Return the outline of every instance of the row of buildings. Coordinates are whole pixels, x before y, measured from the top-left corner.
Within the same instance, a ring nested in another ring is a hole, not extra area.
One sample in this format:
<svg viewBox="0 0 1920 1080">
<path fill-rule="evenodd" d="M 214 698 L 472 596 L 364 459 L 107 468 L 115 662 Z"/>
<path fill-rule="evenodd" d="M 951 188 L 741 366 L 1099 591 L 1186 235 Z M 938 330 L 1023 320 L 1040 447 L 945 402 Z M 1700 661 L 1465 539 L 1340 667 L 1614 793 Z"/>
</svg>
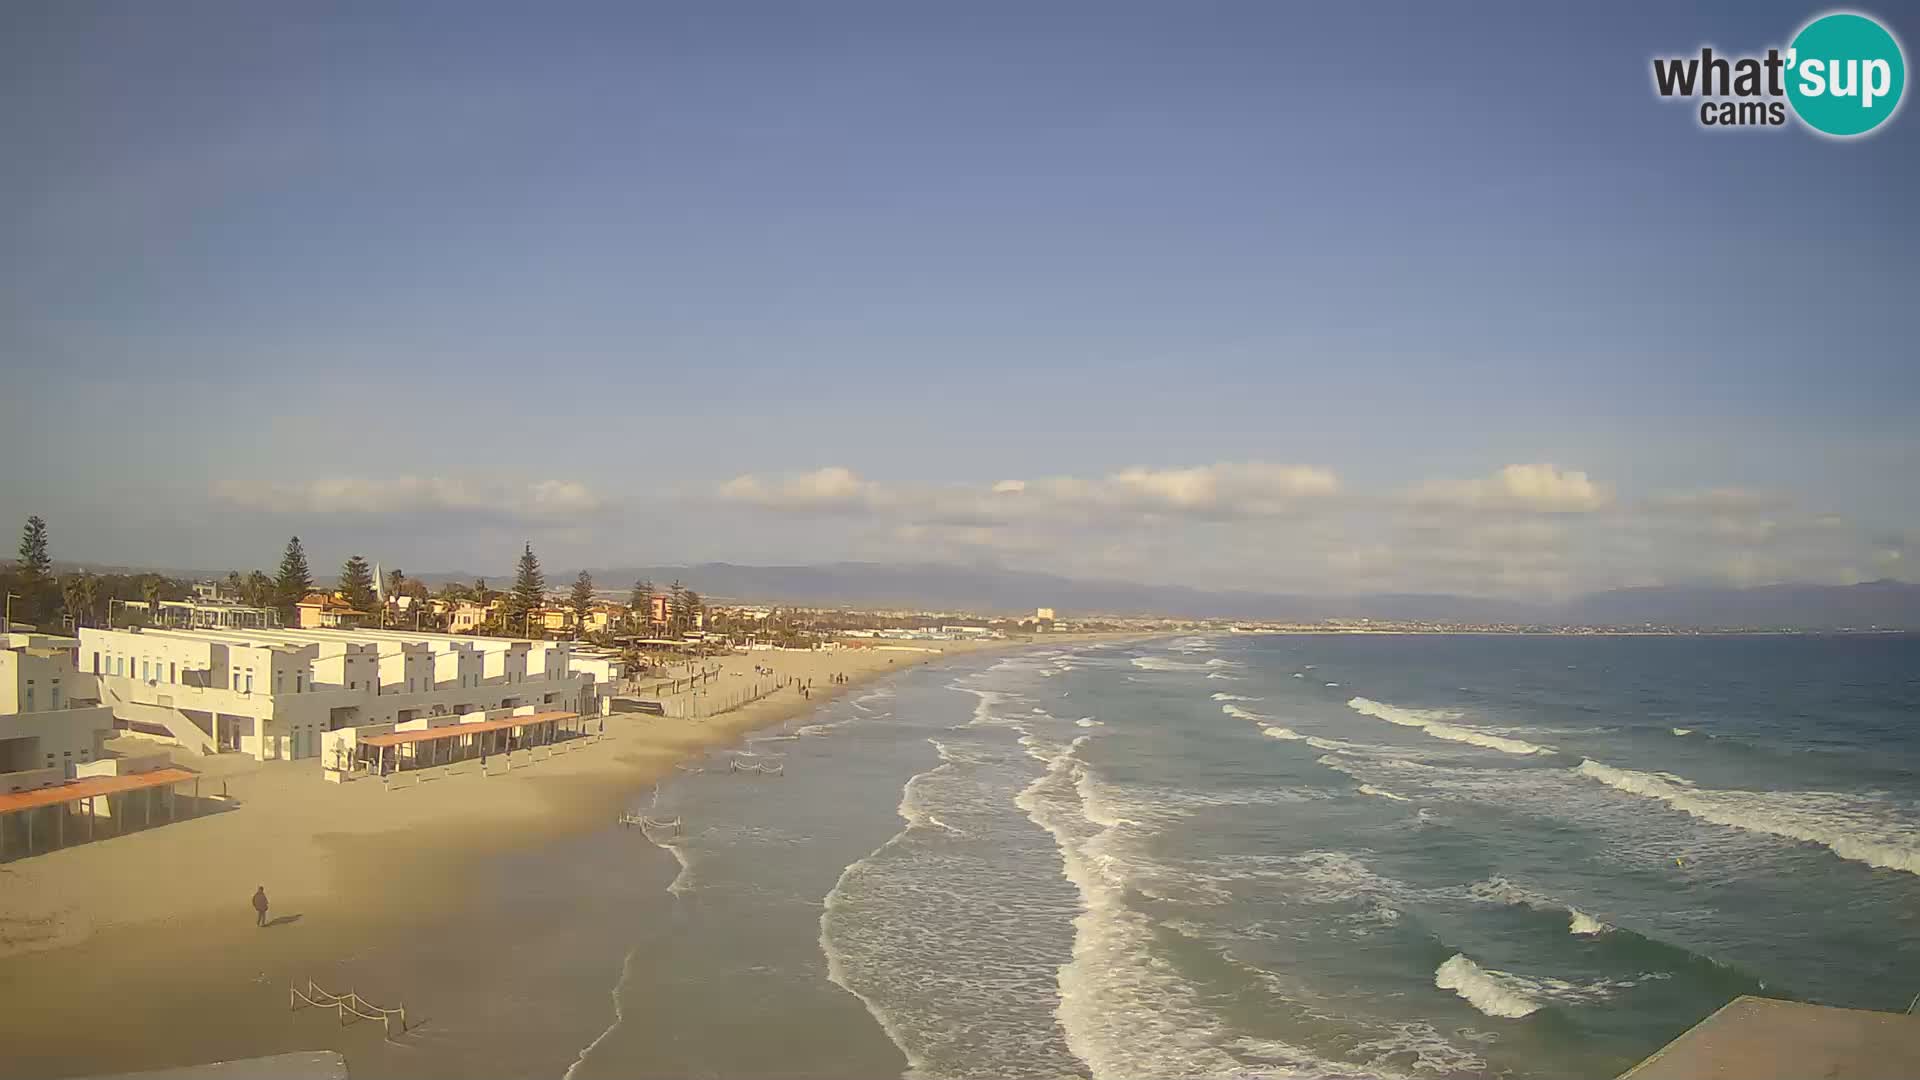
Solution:
<svg viewBox="0 0 1920 1080">
<path fill-rule="evenodd" d="M 211 627 L 191 630 L 152 626 L 122 629 L 80 628 L 77 637 L 8 632 L 0 658 L 0 794 L 51 787 L 117 768 L 103 744 L 119 730 L 207 754 L 241 753 L 262 761 L 319 758 L 326 734 L 349 729 L 374 735 L 484 718 L 562 713 L 589 718 L 606 715 L 625 672 L 616 654 L 573 642 L 494 638 L 396 630 Z"/>
</svg>

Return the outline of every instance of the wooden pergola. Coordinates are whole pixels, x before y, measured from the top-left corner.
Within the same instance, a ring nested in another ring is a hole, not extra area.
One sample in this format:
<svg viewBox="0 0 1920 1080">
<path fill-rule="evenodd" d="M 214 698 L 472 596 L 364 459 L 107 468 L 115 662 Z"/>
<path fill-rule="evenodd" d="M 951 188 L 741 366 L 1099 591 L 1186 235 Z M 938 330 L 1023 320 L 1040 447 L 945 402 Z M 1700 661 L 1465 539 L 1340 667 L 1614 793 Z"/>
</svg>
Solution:
<svg viewBox="0 0 1920 1080">
<path fill-rule="evenodd" d="M 573 712 L 542 712 L 494 720 L 388 733 L 360 738 L 356 747 L 356 764 L 383 775 L 408 769 L 428 768 L 476 758 L 484 762 L 487 757 L 550 744 L 584 733 L 580 714 Z"/>
<path fill-rule="evenodd" d="M 185 768 L 168 767 L 135 774 L 89 777 L 28 791 L 0 794 L 0 860 L 9 856 L 6 821 L 17 816 L 25 820 L 25 850 L 11 852 L 15 857 L 36 854 L 36 820 L 52 807 L 52 844 L 43 850 L 52 850 L 66 845 L 66 820 L 77 807 L 86 822 L 86 841 L 96 837 L 97 799 L 108 798 L 109 820 L 122 821 L 137 807 L 140 811 L 140 828 L 154 824 L 156 815 L 169 822 L 179 819 L 178 785 L 190 781 L 195 785 L 189 814 L 198 813 L 199 775 Z M 116 811 L 114 797 L 121 798 Z"/>
</svg>

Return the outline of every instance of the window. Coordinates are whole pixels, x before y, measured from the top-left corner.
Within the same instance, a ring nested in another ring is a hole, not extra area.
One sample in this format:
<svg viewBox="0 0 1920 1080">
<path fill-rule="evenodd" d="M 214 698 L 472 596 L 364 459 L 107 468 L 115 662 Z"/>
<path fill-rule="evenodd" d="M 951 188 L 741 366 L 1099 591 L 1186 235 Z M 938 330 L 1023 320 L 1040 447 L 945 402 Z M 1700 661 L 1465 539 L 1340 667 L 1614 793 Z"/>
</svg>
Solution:
<svg viewBox="0 0 1920 1080">
<path fill-rule="evenodd" d="M 92 652 L 92 673 L 97 676 L 102 674 L 101 655 L 98 651 Z"/>
<path fill-rule="evenodd" d="M 253 673 L 249 670 L 245 676 L 245 692 L 250 694 L 253 690 Z"/>
<path fill-rule="evenodd" d="M 177 683 L 177 663 L 170 662 L 168 666 L 169 675 L 167 680 L 171 683 Z"/>
<path fill-rule="evenodd" d="M 22 712 L 35 712 L 34 703 L 35 691 L 31 681 L 29 681 L 25 692 L 25 706 Z"/>
<path fill-rule="evenodd" d="M 61 709 L 61 689 L 56 685 L 51 688 L 50 697 L 50 707 L 55 710 Z"/>
</svg>

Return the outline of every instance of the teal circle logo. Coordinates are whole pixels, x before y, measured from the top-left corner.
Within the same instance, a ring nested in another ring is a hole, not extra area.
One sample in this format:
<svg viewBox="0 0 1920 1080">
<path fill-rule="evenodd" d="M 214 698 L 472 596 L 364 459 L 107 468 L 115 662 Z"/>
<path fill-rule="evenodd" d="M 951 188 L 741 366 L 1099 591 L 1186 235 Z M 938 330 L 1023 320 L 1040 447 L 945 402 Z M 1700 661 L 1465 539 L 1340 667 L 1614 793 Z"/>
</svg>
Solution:
<svg viewBox="0 0 1920 1080">
<path fill-rule="evenodd" d="M 1869 133 L 1893 115 L 1901 101 L 1905 79 L 1904 55 L 1897 40 L 1877 21 L 1856 13 L 1840 12 L 1819 17 L 1800 30 L 1788 49 L 1786 93 L 1796 114 L 1807 125 L 1828 136 L 1851 137 Z"/>
</svg>

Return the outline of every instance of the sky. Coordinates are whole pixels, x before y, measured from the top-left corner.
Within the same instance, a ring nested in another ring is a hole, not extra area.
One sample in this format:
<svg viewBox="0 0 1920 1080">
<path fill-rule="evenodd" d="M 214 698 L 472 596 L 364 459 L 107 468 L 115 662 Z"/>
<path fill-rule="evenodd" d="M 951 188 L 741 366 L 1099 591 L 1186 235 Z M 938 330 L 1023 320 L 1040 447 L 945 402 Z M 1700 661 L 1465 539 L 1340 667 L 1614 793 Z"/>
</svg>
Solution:
<svg viewBox="0 0 1920 1080">
<path fill-rule="evenodd" d="M 1153 583 L 1307 592 L 1430 591 L 1541 598 L 1626 585 L 1920 579 L 1920 350 L 1916 314 L 1920 118 L 1908 107 L 1871 137 L 1841 142 L 1797 127 L 1714 132 L 1652 90 L 1651 57 L 1780 47 L 1821 8 L 1799 6 L 1109 3 L 11 4 L 0 12 L 0 526 L 45 516 L 56 559 L 216 570 L 273 566 L 293 533 L 323 570 L 356 552 L 406 570 L 505 573 L 525 541 L 553 568 L 858 560 L 984 564 Z M 1920 40 L 1915 9 L 1867 7 L 1909 45 Z"/>
</svg>

